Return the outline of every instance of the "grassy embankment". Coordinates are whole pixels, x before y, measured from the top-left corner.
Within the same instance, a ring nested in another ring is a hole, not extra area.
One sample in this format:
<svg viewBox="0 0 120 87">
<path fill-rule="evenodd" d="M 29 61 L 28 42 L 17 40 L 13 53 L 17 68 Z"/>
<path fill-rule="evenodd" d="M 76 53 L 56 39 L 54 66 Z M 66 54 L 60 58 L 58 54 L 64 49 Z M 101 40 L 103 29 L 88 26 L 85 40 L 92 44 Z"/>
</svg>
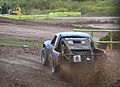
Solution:
<svg viewBox="0 0 120 87">
<path fill-rule="evenodd" d="M 51 13 L 43 15 L 24 15 L 20 16 L 12 15 L 8 15 L 4 16 L 6 15 L 1 16 L 1 17 L 13 19 L 26 20 L 41 20 L 50 19 L 58 17 L 68 17 L 69 16 L 74 17 L 79 16 L 82 14 L 79 12 L 53 12 L 55 13 Z"/>
<path fill-rule="evenodd" d="M 11 4 L 13 4 L 15 10 L 16 5 L 19 4 L 22 9 L 22 13 L 25 15 L 35 15 L 48 14 L 52 12 L 52 13 L 57 12 L 81 12 L 81 16 L 119 16 L 120 14 L 120 1 L 118 0 L 13 0 L 15 1 Z M 2 5 L 2 1 L 0 1 L 0 6 Z M 10 3 L 8 1 L 7 5 L 9 6 Z"/>
</svg>

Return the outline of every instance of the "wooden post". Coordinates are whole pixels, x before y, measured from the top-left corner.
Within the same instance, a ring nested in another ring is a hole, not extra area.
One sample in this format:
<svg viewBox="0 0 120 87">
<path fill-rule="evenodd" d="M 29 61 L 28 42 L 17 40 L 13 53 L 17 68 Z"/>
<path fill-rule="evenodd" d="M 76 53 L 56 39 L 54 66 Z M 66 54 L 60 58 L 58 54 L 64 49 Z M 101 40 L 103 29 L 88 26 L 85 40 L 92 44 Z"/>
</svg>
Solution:
<svg viewBox="0 0 120 87">
<path fill-rule="evenodd" d="M 110 32 L 110 43 L 111 41 L 110 46 L 110 50 L 114 49 L 113 48 L 113 43 L 112 45 L 113 38 L 113 34 L 110 30 L 109 34 Z"/>
<path fill-rule="evenodd" d="M 93 38 L 94 37 L 93 32 L 92 30 L 91 32 L 91 37 Z"/>
</svg>

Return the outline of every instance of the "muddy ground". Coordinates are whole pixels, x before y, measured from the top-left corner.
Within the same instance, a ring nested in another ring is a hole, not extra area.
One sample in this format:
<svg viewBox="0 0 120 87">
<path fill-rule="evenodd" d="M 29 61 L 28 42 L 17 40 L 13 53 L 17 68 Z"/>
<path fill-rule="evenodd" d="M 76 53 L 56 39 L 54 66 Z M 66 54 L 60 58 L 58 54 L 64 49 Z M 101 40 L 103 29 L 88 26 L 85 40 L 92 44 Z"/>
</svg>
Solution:
<svg viewBox="0 0 120 87">
<path fill-rule="evenodd" d="M 120 52 L 115 51 L 110 53 L 109 52 L 109 57 L 108 57 L 106 62 L 102 61 L 101 63 L 97 62 L 94 64 L 83 64 L 73 65 L 73 66 L 65 64 L 61 66 L 61 70 L 57 74 L 53 75 L 50 70 L 50 67 L 45 67 L 41 65 L 40 60 L 40 51 L 42 50 L 36 47 L 28 48 L 17 47 L 5 46 L 0 46 L 0 87 L 120 87 L 120 57 Z M 73 28 L 71 28 L 68 26 L 59 26 L 52 24 L 41 23 L 31 22 L 10 20 L 4 19 L 0 19 L 0 38 L 6 38 L 24 40 L 31 40 L 44 41 L 53 37 L 55 33 L 65 31 L 72 31 Z M 98 39 L 106 35 L 106 33 L 99 33 L 101 34 L 96 34 L 96 39 Z"/>
<path fill-rule="evenodd" d="M 53 76 L 48 67 L 43 67 L 40 62 L 40 56 L 39 49 L 30 48 L 24 49 L 20 47 L 12 47 L 0 46 L 0 87 L 62 87 L 71 87 L 70 83 L 68 83 L 61 79 L 56 76 Z"/>
</svg>

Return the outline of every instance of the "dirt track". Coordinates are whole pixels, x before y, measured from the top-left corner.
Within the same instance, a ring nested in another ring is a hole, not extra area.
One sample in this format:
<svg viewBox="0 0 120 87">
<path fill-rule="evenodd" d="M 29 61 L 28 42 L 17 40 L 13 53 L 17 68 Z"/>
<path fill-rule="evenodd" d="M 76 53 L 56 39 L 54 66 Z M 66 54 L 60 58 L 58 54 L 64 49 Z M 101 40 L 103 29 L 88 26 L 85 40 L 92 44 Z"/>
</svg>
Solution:
<svg viewBox="0 0 120 87">
<path fill-rule="evenodd" d="M 23 49 L 19 47 L 7 47 L 1 46 L 0 49 L 0 87 L 62 87 L 72 87 L 68 83 L 55 76 L 53 76 L 48 67 L 44 67 L 40 64 L 40 60 L 39 55 L 40 57 L 39 50 L 40 49 L 30 49 L 32 48 Z"/>
<path fill-rule="evenodd" d="M 70 83 L 68 83 L 60 79 L 59 76 L 53 76 L 48 67 L 43 67 L 40 63 L 40 49 L 29 48 L 24 50 L 24 49 L 20 47 L 16 48 L 17 47 L 11 47 L 1 46 L 0 49 L 0 87 L 62 87 L 71 87 Z M 27 24 L 26 24 L 23 22 L 19 22 L 12 20 L 0 19 L 1 23 L 0 21 L 0 38 L 18 39 L 23 40 L 36 40 L 43 41 L 49 39 L 51 39 L 55 33 L 62 31 L 68 31 L 73 30 L 68 28 L 64 28 L 53 26 L 48 25 L 33 23 L 35 22 L 30 22 Z"/>
<path fill-rule="evenodd" d="M 120 81 L 119 83 L 120 77 L 120 67 L 119 52 L 114 52 L 108 59 L 108 60 L 101 69 L 101 71 L 100 71 L 95 74 L 90 74 L 91 72 L 89 74 L 90 68 L 88 64 L 85 68 L 87 69 L 80 69 L 78 68 L 83 68 L 83 65 L 79 66 L 81 67 L 76 67 L 77 71 L 78 70 L 77 72 L 71 69 L 71 67 L 63 68 L 62 67 L 63 71 L 60 71 L 60 73 L 56 75 L 52 75 L 49 67 L 43 67 L 40 62 L 40 49 L 36 48 L 29 48 L 25 49 L 21 47 L 14 47 L 0 46 L 0 87 L 71 87 L 72 84 L 74 84 L 74 86 L 73 87 L 77 86 L 86 87 L 97 87 L 95 86 L 102 87 L 108 87 L 106 86 L 115 87 L 119 87 L 120 85 Z M 54 35 L 55 33 L 63 31 L 72 31 L 72 28 L 70 28 L 59 26 L 52 25 L 39 23 L 30 22 L 28 23 L 23 22 L 19 22 L 12 20 L 12 22 L 9 22 L 9 20 L 0 22 L 0 38 L 4 38 L 19 39 L 26 40 L 26 39 L 43 41 L 49 39 L 51 39 Z M 100 39 L 101 34 L 97 36 L 97 38 L 99 37 Z M 73 82 L 74 79 L 77 82 Z M 65 77 L 67 78 L 67 82 L 66 81 Z M 105 35 L 107 34 L 103 34 L 103 36 Z M 68 83 L 68 82 L 72 82 L 70 83 Z"/>
<path fill-rule="evenodd" d="M 53 26 L 41 24 L 37 24 L 33 25 L 34 22 L 28 23 L 30 24 L 26 24 L 22 23 L 24 24 L 19 23 L 15 24 L 7 23 L 2 23 L 4 22 L 0 23 L 0 35 L 3 39 L 4 37 L 15 39 L 29 39 L 36 40 L 47 39 L 51 39 L 55 33 L 63 31 L 69 31 L 73 30 L 69 28 L 64 28 Z"/>
</svg>

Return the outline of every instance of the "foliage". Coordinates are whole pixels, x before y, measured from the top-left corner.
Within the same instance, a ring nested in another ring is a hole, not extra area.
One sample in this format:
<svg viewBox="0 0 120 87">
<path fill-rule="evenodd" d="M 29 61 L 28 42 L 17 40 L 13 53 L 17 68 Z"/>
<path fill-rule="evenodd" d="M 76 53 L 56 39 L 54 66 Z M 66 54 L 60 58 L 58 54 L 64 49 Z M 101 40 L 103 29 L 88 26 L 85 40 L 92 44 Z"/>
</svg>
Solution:
<svg viewBox="0 0 120 87">
<path fill-rule="evenodd" d="M 25 14 L 35 14 L 39 15 L 40 14 L 44 14 L 52 12 L 81 12 L 82 16 L 119 16 L 120 10 L 119 3 L 120 5 L 120 0 L 13 0 L 15 1 L 11 0 L 13 1 L 12 7 L 15 8 L 18 3 L 21 7 L 24 15 Z M 8 5 L 10 5 L 10 0 L 6 0 Z M 2 3 L 4 2 L 0 1 L 0 5 L 4 4 Z"/>
<path fill-rule="evenodd" d="M 79 12 L 54 12 L 56 13 L 51 13 L 48 15 L 50 18 L 54 17 L 52 18 L 57 17 L 61 17 L 74 16 L 80 16 L 82 14 Z"/>
</svg>

